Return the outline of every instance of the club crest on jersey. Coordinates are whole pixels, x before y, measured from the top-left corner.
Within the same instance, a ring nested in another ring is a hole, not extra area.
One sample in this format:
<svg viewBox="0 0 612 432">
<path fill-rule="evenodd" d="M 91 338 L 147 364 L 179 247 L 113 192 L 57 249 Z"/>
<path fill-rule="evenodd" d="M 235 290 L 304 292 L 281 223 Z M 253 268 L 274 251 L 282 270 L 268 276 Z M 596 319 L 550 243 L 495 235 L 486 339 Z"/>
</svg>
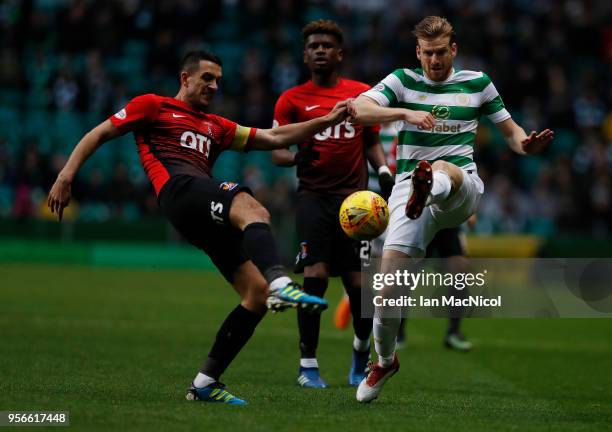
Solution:
<svg viewBox="0 0 612 432">
<path fill-rule="evenodd" d="M 220 189 L 224 191 L 230 191 L 234 189 L 238 186 L 238 184 L 233 182 L 224 182 L 220 184 Z"/>
<path fill-rule="evenodd" d="M 213 133 L 211 125 L 209 122 L 203 122 L 202 126 L 207 128 L 207 131 L 208 135 L 212 137 L 213 135 Z"/>
<path fill-rule="evenodd" d="M 455 100 L 457 104 L 458 105 L 462 106 L 466 106 L 468 105 L 470 101 L 470 96 L 467 94 L 463 93 L 459 93 L 455 96 Z"/>
<path fill-rule="evenodd" d="M 432 109 L 431 114 L 437 119 L 441 120 L 445 120 L 449 118 L 450 116 L 450 109 L 448 106 L 440 105 L 435 105 Z"/>
<path fill-rule="evenodd" d="M 117 119 L 124 120 L 127 116 L 127 114 L 125 108 L 123 108 L 115 114 L 114 115 Z"/>
<path fill-rule="evenodd" d="M 300 251 L 298 254 L 298 260 L 303 260 L 307 258 L 308 254 L 308 243 L 306 242 L 301 242 L 300 245 Z"/>
</svg>

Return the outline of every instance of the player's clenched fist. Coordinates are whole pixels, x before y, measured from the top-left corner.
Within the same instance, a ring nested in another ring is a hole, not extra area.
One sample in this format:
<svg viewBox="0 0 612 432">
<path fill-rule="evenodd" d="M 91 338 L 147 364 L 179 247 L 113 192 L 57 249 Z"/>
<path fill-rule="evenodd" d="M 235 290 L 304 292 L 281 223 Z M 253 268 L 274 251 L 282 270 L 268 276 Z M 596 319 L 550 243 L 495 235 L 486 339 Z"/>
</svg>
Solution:
<svg viewBox="0 0 612 432">
<path fill-rule="evenodd" d="M 355 105 L 354 98 L 350 98 L 345 101 L 347 104 L 347 112 L 349 117 L 351 118 L 355 118 L 357 115 L 357 110 Z"/>
<path fill-rule="evenodd" d="M 347 108 L 348 100 L 347 100 L 337 102 L 333 109 L 326 115 L 329 121 L 336 123 L 343 121 L 347 116 Z"/>
<path fill-rule="evenodd" d="M 424 129 L 432 129 L 435 125 L 435 119 L 431 113 L 423 111 L 418 111 L 406 110 L 405 120 L 409 123 L 413 124 L 420 127 Z"/>
</svg>

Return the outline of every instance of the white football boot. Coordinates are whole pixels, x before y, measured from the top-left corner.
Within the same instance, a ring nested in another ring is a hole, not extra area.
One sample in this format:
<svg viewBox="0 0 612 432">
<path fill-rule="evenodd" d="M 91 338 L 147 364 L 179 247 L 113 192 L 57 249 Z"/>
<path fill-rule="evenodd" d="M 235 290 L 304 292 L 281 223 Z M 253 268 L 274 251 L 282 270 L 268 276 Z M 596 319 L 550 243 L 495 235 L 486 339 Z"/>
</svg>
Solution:
<svg viewBox="0 0 612 432">
<path fill-rule="evenodd" d="M 377 363 L 376 364 L 370 363 L 369 372 L 365 379 L 359 384 L 356 394 L 356 399 L 360 402 L 368 403 L 377 398 L 385 382 L 398 371 L 400 366 L 397 354 L 394 355 L 393 363 L 388 367 L 383 367 Z"/>
</svg>

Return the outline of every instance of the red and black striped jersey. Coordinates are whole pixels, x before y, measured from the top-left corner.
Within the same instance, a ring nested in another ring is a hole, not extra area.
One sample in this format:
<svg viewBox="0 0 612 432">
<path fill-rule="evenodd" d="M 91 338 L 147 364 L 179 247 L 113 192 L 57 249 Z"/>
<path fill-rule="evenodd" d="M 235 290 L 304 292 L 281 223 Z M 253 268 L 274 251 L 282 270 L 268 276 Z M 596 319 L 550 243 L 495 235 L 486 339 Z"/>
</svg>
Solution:
<svg viewBox="0 0 612 432">
<path fill-rule="evenodd" d="M 375 143 L 381 126 L 364 127 L 345 121 L 330 127 L 299 144 L 297 148 L 310 147 L 319 152 L 319 160 L 314 161 L 310 166 L 298 167 L 299 188 L 298 192 L 305 191 L 344 196 L 356 191 L 366 189 L 368 179 L 365 152 L 366 146 Z M 336 103 L 359 95 L 371 87 L 358 81 L 341 78 L 336 86 L 330 88 L 317 86 L 310 80 L 303 84 L 290 88 L 281 95 L 276 104 L 274 115 L 274 127 L 292 123 L 301 122 L 325 115 L 332 110 Z"/>
<path fill-rule="evenodd" d="M 212 166 L 223 150 L 246 151 L 257 131 L 253 128 L 244 127 L 222 117 L 197 111 L 187 104 L 174 98 L 150 94 L 134 97 L 122 110 L 108 118 L 122 134 L 133 131 L 142 164 L 146 173 L 158 194 L 165 183 L 173 176 L 183 174 L 195 176 L 211 177 Z"/>
</svg>

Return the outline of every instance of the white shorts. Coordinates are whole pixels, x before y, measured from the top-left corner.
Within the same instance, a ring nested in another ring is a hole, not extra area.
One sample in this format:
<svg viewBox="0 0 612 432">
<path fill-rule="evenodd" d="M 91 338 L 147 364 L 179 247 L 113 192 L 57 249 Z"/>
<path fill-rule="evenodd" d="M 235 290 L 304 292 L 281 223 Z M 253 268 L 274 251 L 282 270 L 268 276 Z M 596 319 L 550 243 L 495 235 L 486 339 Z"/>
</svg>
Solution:
<svg viewBox="0 0 612 432">
<path fill-rule="evenodd" d="M 415 258 L 419 258 L 425 256 L 427 246 L 439 230 L 459 226 L 471 216 L 476 210 L 484 190 L 484 184 L 475 171 L 471 174 L 463 170 L 463 183 L 452 197 L 440 204 L 434 204 L 426 207 L 419 219 L 411 220 L 405 214 L 405 206 L 412 192 L 412 181 L 408 179 L 396 184 L 393 189 L 389 202 L 390 220 L 384 245 L 384 249 L 396 250 Z"/>
</svg>

